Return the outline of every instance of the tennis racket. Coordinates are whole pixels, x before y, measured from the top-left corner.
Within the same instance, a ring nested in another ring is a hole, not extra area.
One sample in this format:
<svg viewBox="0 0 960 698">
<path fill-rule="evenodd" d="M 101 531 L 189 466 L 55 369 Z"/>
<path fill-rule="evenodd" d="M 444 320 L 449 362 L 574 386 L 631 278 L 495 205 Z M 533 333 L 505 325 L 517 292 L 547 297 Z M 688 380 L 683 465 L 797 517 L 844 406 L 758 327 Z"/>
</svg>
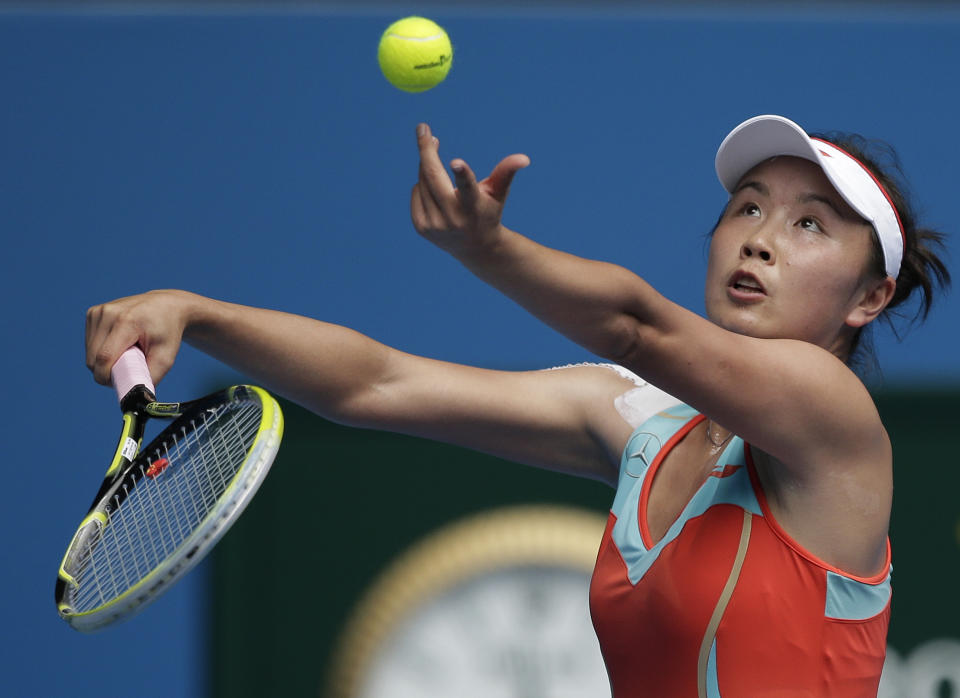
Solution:
<svg viewBox="0 0 960 698">
<path fill-rule="evenodd" d="M 113 459 L 87 515 L 83 518 L 60 565 L 55 590 L 58 613 L 74 628 L 88 633 L 134 615 L 170 587 L 210 551 L 253 497 L 265 477 L 279 448 L 283 429 L 283 415 L 275 399 L 258 386 L 236 385 L 191 402 L 157 403 L 143 352 L 134 346 L 121 355 L 111 372 L 123 415 L 123 428 Z M 153 417 L 173 421 L 141 450 L 145 424 Z"/>
</svg>

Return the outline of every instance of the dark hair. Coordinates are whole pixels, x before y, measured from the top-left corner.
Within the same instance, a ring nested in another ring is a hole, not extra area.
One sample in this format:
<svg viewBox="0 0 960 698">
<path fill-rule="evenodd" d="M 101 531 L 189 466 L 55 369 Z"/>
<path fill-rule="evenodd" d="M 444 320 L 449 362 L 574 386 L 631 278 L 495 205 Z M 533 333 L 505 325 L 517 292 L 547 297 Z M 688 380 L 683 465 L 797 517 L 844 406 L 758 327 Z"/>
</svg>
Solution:
<svg viewBox="0 0 960 698">
<path fill-rule="evenodd" d="M 854 157 L 869 169 L 885 189 L 897 211 L 904 229 L 905 243 L 903 257 L 893 297 L 881 315 L 891 328 L 897 338 L 901 339 L 902 335 L 895 321 L 907 320 L 907 328 L 926 319 L 932 306 L 936 289 L 943 290 L 950 286 L 951 277 L 948 269 L 938 253 L 944 249 L 945 234 L 933 229 L 918 226 L 899 158 L 892 146 L 881 141 L 867 139 L 859 135 L 839 132 L 830 132 L 810 135 L 833 143 Z M 864 328 L 860 328 L 852 340 L 847 363 L 854 367 L 871 370 L 878 367 L 869 332 L 864 335 Z M 874 274 L 881 279 L 886 276 L 883 252 L 876 234 L 873 235 L 873 254 L 870 264 Z M 917 294 L 918 306 L 913 313 L 905 312 L 902 306 Z"/>
</svg>

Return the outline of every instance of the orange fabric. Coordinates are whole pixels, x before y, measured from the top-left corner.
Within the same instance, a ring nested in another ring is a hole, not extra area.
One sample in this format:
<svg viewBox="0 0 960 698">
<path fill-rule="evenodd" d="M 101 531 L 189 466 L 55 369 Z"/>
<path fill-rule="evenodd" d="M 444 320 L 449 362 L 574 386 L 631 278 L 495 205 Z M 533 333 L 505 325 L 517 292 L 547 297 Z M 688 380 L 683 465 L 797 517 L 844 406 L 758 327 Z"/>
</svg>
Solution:
<svg viewBox="0 0 960 698">
<path fill-rule="evenodd" d="M 717 672 L 720 694 L 725 698 L 766 696 L 875 697 L 883 663 L 890 606 L 877 616 L 864 621 L 840 621 L 824 618 L 826 587 L 825 571 L 787 548 L 761 517 L 754 516 L 749 548 L 740 577 L 717 633 Z M 617 519 L 611 514 L 598 557 L 590 592 L 591 611 L 615 698 L 650 696 L 697 696 L 697 665 L 700 642 L 735 557 L 743 515 L 741 508 L 719 504 L 686 524 L 682 535 L 666 546 L 653 566 L 636 586 L 630 583 L 624 563 L 609 533 Z"/>
<path fill-rule="evenodd" d="M 743 511 L 730 505 L 710 508 L 707 514 L 688 523 L 681 538 L 666 546 L 658 560 L 635 588 L 630 582 L 623 560 L 609 533 L 616 518 L 611 514 L 598 557 L 590 592 L 591 612 L 615 698 L 629 698 L 635 696 L 697 696 L 697 664 L 700 644 L 716 602 L 735 558 Z"/>
<path fill-rule="evenodd" d="M 839 620 L 825 617 L 829 572 L 863 583 L 881 584 L 889 572 L 889 555 L 883 572 L 871 578 L 859 578 L 835 569 L 801 547 L 779 526 L 769 510 L 749 452 L 745 446 L 746 474 L 736 462 L 717 471 L 717 477 L 750 476 L 742 484 L 755 498 L 747 550 L 739 577 L 716 633 L 715 663 L 710 674 L 723 698 L 814 696 L 821 698 L 856 698 L 876 695 L 884 659 L 890 612 L 889 602 L 876 616 L 862 620 Z M 710 619 L 733 566 L 743 529 L 744 511 L 740 506 L 714 501 L 700 514 L 686 519 L 678 536 L 655 552 L 645 520 L 650 485 L 657 468 L 671 448 L 698 421 L 695 417 L 668 439 L 646 472 L 630 525 L 644 545 L 631 553 L 640 580 L 634 585 L 613 534 L 617 516 L 611 511 L 598 555 L 590 591 L 591 612 L 615 698 L 697 696 L 700 649 Z M 638 562 L 653 560 L 647 570 Z"/>
</svg>

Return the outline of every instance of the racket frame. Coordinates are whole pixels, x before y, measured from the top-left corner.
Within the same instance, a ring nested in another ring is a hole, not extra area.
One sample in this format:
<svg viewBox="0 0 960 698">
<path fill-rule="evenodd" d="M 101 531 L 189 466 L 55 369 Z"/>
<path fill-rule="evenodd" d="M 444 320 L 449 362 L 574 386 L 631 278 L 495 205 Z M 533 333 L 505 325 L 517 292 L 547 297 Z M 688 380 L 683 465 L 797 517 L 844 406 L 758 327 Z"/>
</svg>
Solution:
<svg viewBox="0 0 960 698">
<path fill-rule="evenodd" d="M 152 390 L 139 384 L 125 396 L 121 403 L 123 426 L 116 450 L 92 505 L 77 529 L 60 564 L 55 589 L 55 599 L 60 616 L 78 631 L 91 632 L 136 614 L 199 563 L 226 532 L 250 501 L 269 471 L 283 435 L 283 415 L 275 399 L 263 389 L 253 385 L 237 385 L 186 403 L 156 403 Z M 124 483 L 135 484 L 145 476 L 146 468 L 139 467 L 140 457 L 150 454 L 155 445 L 164 442 L 170 432 L 178 429 L 181 417 L 189 417 L 213 406 L 238 399 L 244 392 L 256 395 L 262 408 L 260 422 L 256 435 L 244 461 L 213 507 L 182 542 L 144 577 L 116 597 L 93 609 L 80 612 L 73 608 L 70 599 L 79 586 L 74 574 L 78 556 L 91 547 L 90 538 L 100 536 L 109 524 L 110 512 L 121 506 L 130 488 L 123 488 Z M 141 449 L 145 424 L 151 418 L 173 420 L 145 449 Z"/>
</svg>

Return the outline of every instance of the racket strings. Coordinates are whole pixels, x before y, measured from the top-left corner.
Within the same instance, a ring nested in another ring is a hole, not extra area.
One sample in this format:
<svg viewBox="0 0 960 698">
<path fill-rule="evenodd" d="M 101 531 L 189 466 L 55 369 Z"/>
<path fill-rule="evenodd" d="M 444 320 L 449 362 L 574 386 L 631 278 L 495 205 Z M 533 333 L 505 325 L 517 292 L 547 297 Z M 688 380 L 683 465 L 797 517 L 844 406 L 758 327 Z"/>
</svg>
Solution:
<svg viewBox="0 0 960 698">
<path fill-rule="evenodd" d="M 224 405 L 202 412 L 176 432 L 165 433 L 162 443 L 137 459 L 143 474 L 162 457 L 168 462 L 157 475 L 140 477 L 134 484 L 124 483 L 125 498 L 116 497 L 108 513 L 108 522 L 99 538 L 80 556 L 74 605 L 77 612 L 98 607 L 118 597 L 142 580 L 176 550 L 207 517 L 242 467 L 259 431 L 261 416 L 260 403 L 246 401 Z"/>
</svg>

